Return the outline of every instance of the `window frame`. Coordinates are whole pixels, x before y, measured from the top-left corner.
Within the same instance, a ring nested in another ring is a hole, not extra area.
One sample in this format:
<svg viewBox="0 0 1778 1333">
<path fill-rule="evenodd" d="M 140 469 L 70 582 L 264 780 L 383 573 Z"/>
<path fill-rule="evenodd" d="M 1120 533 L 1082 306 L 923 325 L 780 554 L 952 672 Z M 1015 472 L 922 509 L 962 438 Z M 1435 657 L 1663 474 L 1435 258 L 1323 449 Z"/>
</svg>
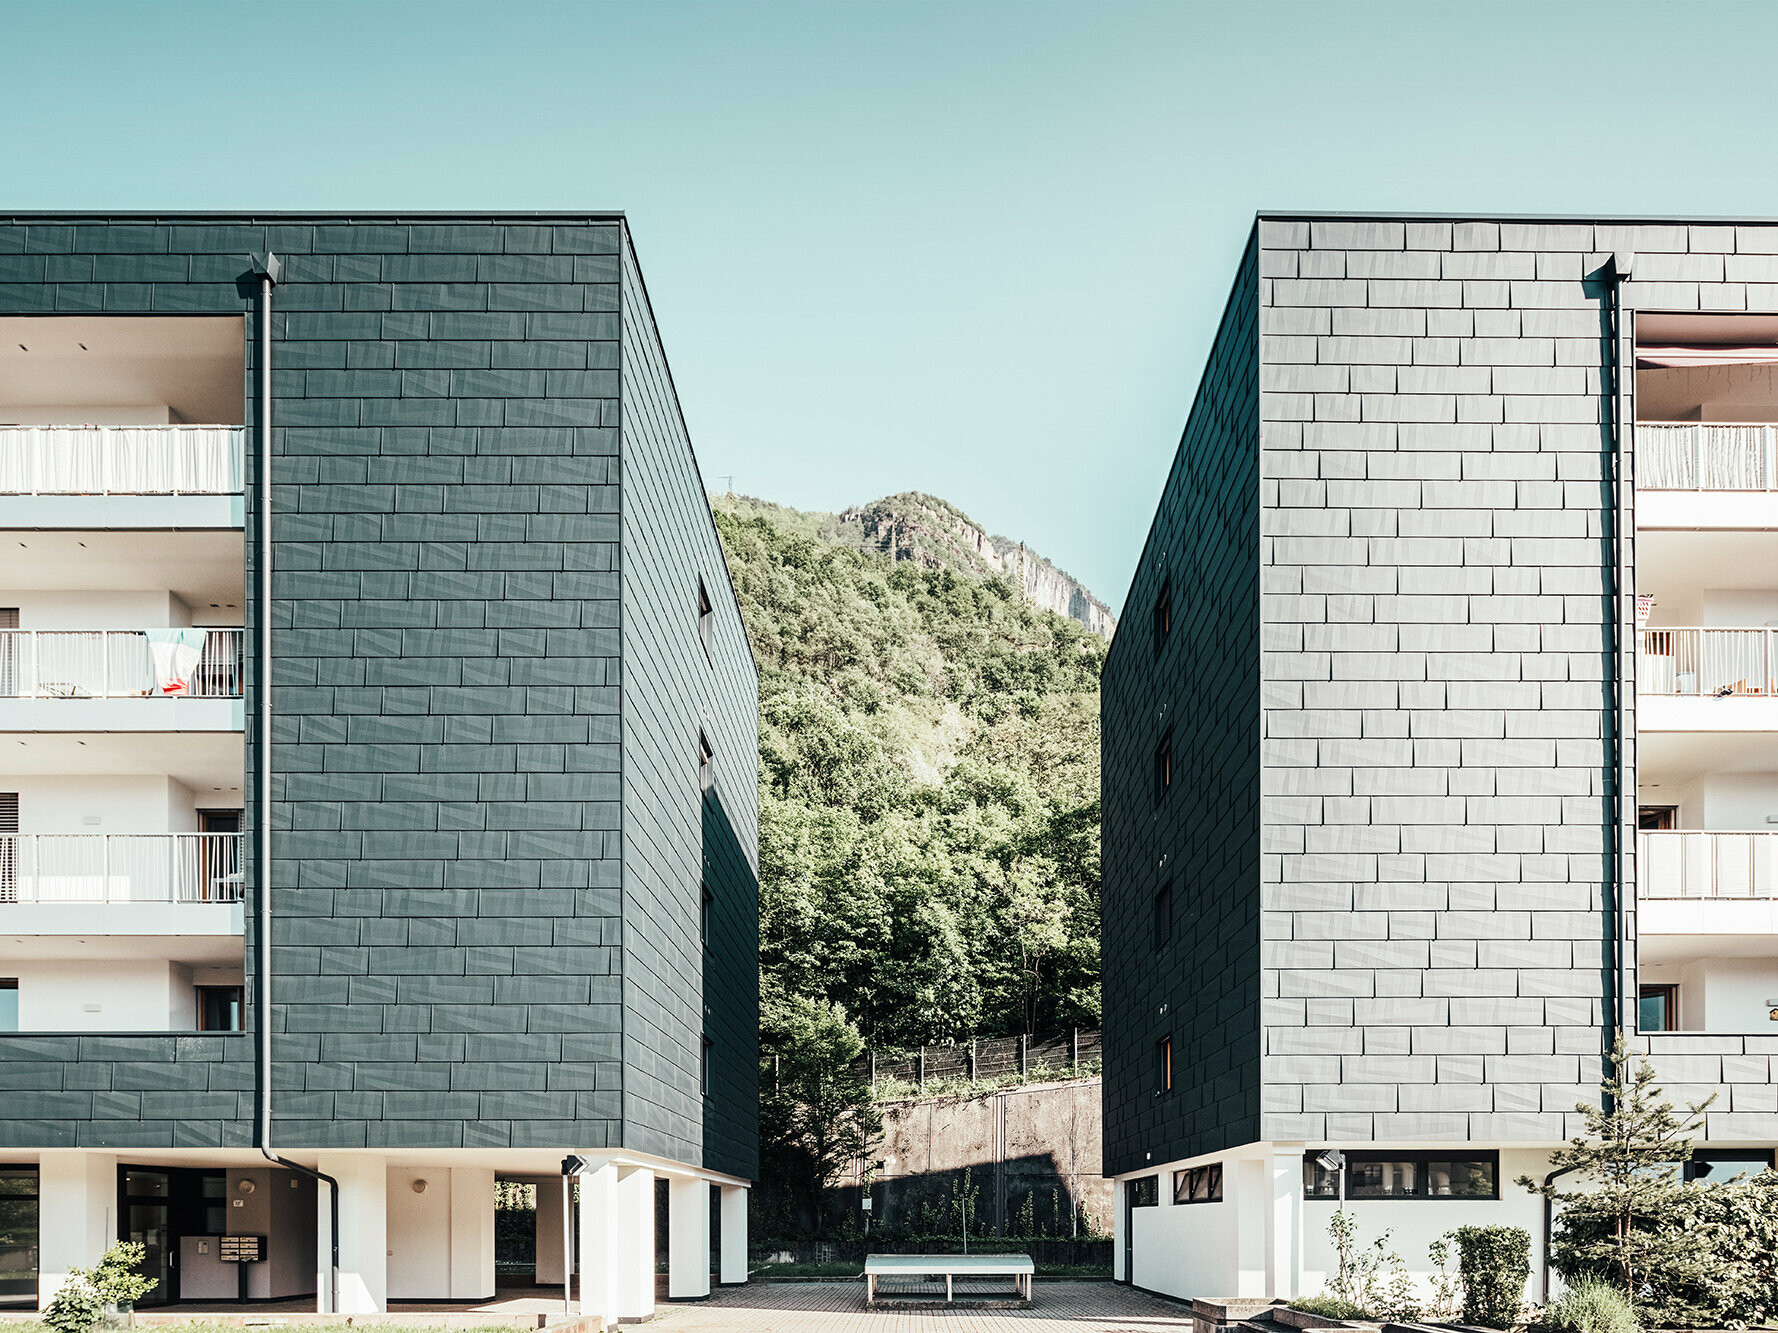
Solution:
<svg viewBox="0 0 1778 1333">
<path fill-rule="evenodd" d="M 701 795 L 708 796 L 715 788 L 714 753 L 707 731 L 700 729 L 698 737 L 698 747 L 699 759 L 698 776 Z"/>
<path fill-rule="evenodd" d="M 1172 732 L 1170 727 L 1162 736 L 1154 751 L 1154 761 L 1155 805 L 1160 805 L 1169 795 L 1173 785 L 1174 769 L 1174 758 L 1172 742 Z"/>
<path fill-rule="evenodd" d="M 245 1031 L 246 1011 L 246 991 L 244 983 L 194 984 L 194 1026 L 196 1031 L 203 1033 L 240 1033 Z M 205 1027 L 205 1000 L 208 995 L 217 992 L 231 992 L 234 1005 L 240 1020 L 240 1027 Z"/>
<path fill-rule="evenodd" d="M 1154 651 L 1159 656 L 1171 634 L 1173 627 L 1171 579 L 1169 575 L 1164 577 L 1153 604 L 1151 625 Z"/>
<path fill-rule="evenodd" d="M 697 579 L 698 615 L 698 633 L 708 664 L 714 667 L 714 606 L 704 577 L 700 574 Z"/>
<path fill-rule="evenodd" d="M 1158 1206 L 1160 1198 L 1160 1178 L 1158 1174 L 1147 1174 L 1129 1179 L 1125 1184 L 1126 1206 L 1131 1209 Z M 1152 1198 L 1145 1197 L 1151 1190 L 1153 1194 Z"/>
<path fill-rule="evenodd" d="M 1344 1193 L 1346 1202 L 1412 1202 L 1457 1203 L 1499 1201 L 1501 1185 L 1499 1150 L 1472 1150 L 1458 1151 L 1422 1150 L 1397 1151 L 1375 1150 L 1345 1152 L 1347 1180 Z M 1353 1195 L 1351 1187 L 1351 1171 L 1354 1166 L 1378 1162 L 1412 1162 L 1415 1174 L 1415 1192 L 1411 1194 Z M 1430 1164 L 1434 1162 L 1485 1162 L 1491 1166 L 1492 1190 L 1489 1194 L 1435 1194 L 1430 1191 Z M 1340 1188 L 1336 1172 L 1323 1172 L 1315 1160 L 1326 1149 L 1312 1149 L 1304 1152 L 1302 1198 L 1308 1202 L 1339 1202 Z M 1330 1193 L 1311 1188 L 1311 1183 L 1323 1174 L 1334 1182 Z"/>
<path fill-rule="evenodd" d="M 711 1071 L 713 1047 L 713 1041 L 707 1032 L 701 1035 L 699 1075 L 701 1096 L 708 1098 L 711 1094 Z"/>
<path fill-rule="evenodd" d="M 12 1248 L 28 1249 L 39 1258 L 29 1271 L 33 1278 L 41 1278 L 42 1219 L 41 1212 L 43 1195 L 41 1164 L 0 1160 L 0 1173 L 19 1178 L 30 1177 L 36 1184 L 31 1193 L 9 1192 L 0 1197 L 15 1200 L 29 1199 L 35 1206 L 35 1224 L 31 1245 Z M 32 1281 L 29 1291 L 14 1298 L 0 1296 L 0 1310 L 11 1311 L 35 1309 L 37 1302 L 36 1281 Z M 16 1270 L 11 1276 L 21 1278 L 26 1270 Z"/>
<path fill-rule="evenodd" d="M 1221 1161 L 1177 1170 L 1173 1174 L 1173 1202 L 1175 1206 L 1223 1202 L 1224 1170 Z M 1197 1197 L 1192 1197 L 1199 1185 L 1203 1186 L 1202 1193 Z"/>
<path fill-rule="evenodd" d="M 701 947 L 707 951 L 711 945 L 711 930 L 714 895 L 705 879 L 700 879 L 700 917 L 699 926 Z"/>
<path fill-rule="evenodd" d="M 1638 982 L 1637 1033 L 1670 1033 L 1682 1031 L 1679 1022 L 1679 983 L 1658 983 Z M 1657 1029 L 1649 1029 L 1642 1026 L 1641 1004 L 1643 1000 L 1658 997 L 1664 997 L 1667 1026 Z"/>
<path fill-rule="evenodd" d="M 1155 1057 L 1154 1068 L 1155 1096 L 1159 1097 L 1171 1094 L 1175 1087 L 1173 1068 L 1173 1049 L 1172 1034 L 1169 1033 L 1156 1042 L 1154 1049 Z"/>
<path fill-rule="evenodd" d="M 1173 942 L 1175 915 L 1174 892 L 1175 885 L 1173 879 L 1168 879 L 1154 893 L 1152 907 L 1152 940 L 1154 952 L 1158 954 L 1166 950 Z"/>
</svg>

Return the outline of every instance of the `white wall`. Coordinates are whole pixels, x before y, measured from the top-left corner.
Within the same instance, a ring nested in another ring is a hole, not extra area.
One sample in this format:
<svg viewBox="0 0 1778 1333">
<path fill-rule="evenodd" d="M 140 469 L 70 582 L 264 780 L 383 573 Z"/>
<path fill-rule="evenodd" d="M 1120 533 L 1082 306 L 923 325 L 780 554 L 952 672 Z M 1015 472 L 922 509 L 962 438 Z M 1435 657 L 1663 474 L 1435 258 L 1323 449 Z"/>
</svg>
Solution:
<svg viewBox="0 0 1778 1333">
<path fill-rule="evenodd" d="M 181 600 L 167 591 L 41 591 L 0 588 L 0 605 L 18 608 L 20 629 L 142 629 L 192 625 L 192 610 Z"/>
<path fill-rule="evenodd" d="M 191 1031 L 196 1027 L 192 968 L 163 959 L 51 960 L 0 960 L 0 974 L 18 978 L 19 1031 Z"/>
<path fill-rule="evenodd" d="M 1130 1211 L 1132 1239 L 1131 1258 L 1135 1285 L 1181 1299 L 1235 1296 L 1238 1283 L 1236 1206 L 1229 1196 L 1232 1182 L 1225 1174 L 1225 1195 L 1223 1203 L 1169 1204 L 1171 1172 L 1162 1183 L 1162 1203 L 1158 1206 L 1137 1208 Z M 1232 1174 L 1235 1163 L 1224 1166 Z"/>
<path fill-rule="evenodd" d="M 226 1226 L 229 1233 L 266 1235 L 267 1261 L 249 1266 L 249 1295 L 254 1299 L 276 1299 L 313 1293 L 316 1288 L 316 1187 L 313 1181 L 292 1171 L 269 1167 L 245 1169 L 231 1168 L 228 1172 Z M 244 1194 L 239 1186 L 244 1179 L 253 1182 L 253 1191 Z"/>
<path fill-rule="evenodd" d="M 73 405 L 69 406 L 38 406 L 10 409 L 5 414 L 7 419 L 27 424 L 52 426 L 111 425 L 158 425 L 181 424 L 180 419 L 165 403 L 116 406 Z"/>
<path fill-rule="evenodd" d="M 1719 423 L 1772 421 L 1778 413 L 1778 367 L 1766 365 L 1733 365 L 1729 366 L 1641 369 L 1636 373 L 1637 409 L 1641 420 L 1699 420 Z"/>
<path fill-rule="evenodd" d="M 28 776 L 0 775 L 0 790 L 18 792 L 20 831 L 27 833 L 133 833 L 196 832 L 198 825 L 196 796 L 180 782 L 166 776 Z"/>
</svg>

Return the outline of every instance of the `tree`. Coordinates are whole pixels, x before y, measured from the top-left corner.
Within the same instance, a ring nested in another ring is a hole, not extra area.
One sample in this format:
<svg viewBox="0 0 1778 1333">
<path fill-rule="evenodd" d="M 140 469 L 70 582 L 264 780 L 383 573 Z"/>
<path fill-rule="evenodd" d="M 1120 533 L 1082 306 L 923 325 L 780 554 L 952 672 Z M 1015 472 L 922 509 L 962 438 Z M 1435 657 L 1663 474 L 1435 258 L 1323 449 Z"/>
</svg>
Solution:
<svg viewBox="0 0 1778 1333">
<path fill-rule="evenodd" d="M 1566 1280 L 1591 1275 L 1610 1279 L 1634 1305 L 1642 1301 L 1652 1274 L 1687 1270 L 1699 1259 L 1700 1249 L 1683 1231 L 1656 1225 L 1656 1220 L 1672 1212 L 1681 1201 L 1680 1169 L 1692 1156 L 1692 1135 L 1703 1127 L 1703 1113 L 1715 1096 L 1676 1112 L 1655 1082 L 1656 1072 L 1645 1058 L 1632 1059 L 1620 1034 L 1610 1055 L 1611 1070 L 1601 1082 L 1602 1105 L 1577 1104 L 1586 1132 L 1551 1154 L 1551 1166 L 1579 1183 L 1575 1189 L 1522 1177 L 1518 1183 L 1563 1207 L 1552 1242 L 1552 1263 Z"/>
<path fill-rule="evenodd" d="M 855 1027 L 840 1007 L 805 997 L 789 997 L 777 1003 L 767 1019 L 769 1056 L 762 1081 L 760 1124 L 762 1151 L 779 1162 L 787 1177 L 799 1183 L 820 1231 L 823 1192 L 836 1184 L 849 1164 L 871 1152 L 882 1130 L 882 1115 L 873 1102 L 869 1081 L 854 1066 L 865 1047 Z"/>
</svg>

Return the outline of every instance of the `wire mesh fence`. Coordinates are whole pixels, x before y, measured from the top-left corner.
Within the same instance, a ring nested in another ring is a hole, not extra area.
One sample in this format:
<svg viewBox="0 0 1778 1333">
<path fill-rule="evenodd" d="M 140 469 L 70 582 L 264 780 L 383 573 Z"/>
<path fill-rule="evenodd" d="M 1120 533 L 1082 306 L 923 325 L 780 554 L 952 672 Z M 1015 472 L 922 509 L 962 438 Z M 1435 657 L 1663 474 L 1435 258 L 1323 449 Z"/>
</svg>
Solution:
<svg viewBox="0 0 1778 1333">
<path fill-rule="evenodd" d="M 928 1083 L 995 1082 L 1041 1074 L 1066 1077 L 1097 1070 L 1101 1057 L 1100 1031 L 1076 1029 L 1064 1034 L 1042 1038 L 1021 1036 L 917 1048 L 911 1052 L 870 1050 L 853 1065 L 861 1077 L 869 1077 L 873 1089 L 897 1083 L 922 1087 Z"/>
</svg>

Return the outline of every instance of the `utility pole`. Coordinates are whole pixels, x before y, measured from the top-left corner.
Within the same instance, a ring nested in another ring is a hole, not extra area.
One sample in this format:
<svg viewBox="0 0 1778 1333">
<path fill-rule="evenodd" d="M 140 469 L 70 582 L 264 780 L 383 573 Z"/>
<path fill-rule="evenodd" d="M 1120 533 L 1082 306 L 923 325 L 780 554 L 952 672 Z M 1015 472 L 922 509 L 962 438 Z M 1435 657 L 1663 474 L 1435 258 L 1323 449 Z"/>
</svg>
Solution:
<svg viewBox="0 0 1778 1333">
<path fill-rule="evenodd" d="M 718 479 L 725 483 L 725 493 L 733 495 L 733 488 L 734 474 L 719 474 Z"/>
</svg>

